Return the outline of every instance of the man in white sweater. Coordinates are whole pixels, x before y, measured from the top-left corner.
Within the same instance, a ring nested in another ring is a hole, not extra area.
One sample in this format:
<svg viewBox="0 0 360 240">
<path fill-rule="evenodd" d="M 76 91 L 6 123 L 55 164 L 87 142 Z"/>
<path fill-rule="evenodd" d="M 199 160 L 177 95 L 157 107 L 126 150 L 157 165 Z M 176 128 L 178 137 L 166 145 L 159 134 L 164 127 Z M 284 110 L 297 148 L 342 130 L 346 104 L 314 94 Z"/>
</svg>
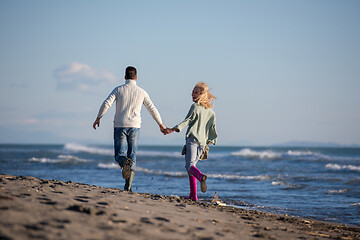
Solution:
<svg viewBox="0 0 360 240">
<path fill-rule="evenodd" d="M 96 131 L 96 126 L 100 127 L 100 119 L 112 105 L 116 100 L 116 112 L 114 118 L 114 139 L 115 161 L 123 168 L 122 175 L 125 180 L 124 190 L 131 191 L 131 186 L 135 175 L 136 167 L 136 153 L 138 146 L 138 141 L 140 133 L 141 121 L 140 113 L 142 105 L 146 105 L 145 106 L 159 126 L 162 133 L 166 128 L 163 124 L 161 117 L 146 91 L 136 85 L 137 76 L 137 72 L 134 67 L 128 66 L 125 71 L 125 84 L 117 87 L 113 90 L 101 106 L 96 119 L 92 126 Z"/>
</svg>

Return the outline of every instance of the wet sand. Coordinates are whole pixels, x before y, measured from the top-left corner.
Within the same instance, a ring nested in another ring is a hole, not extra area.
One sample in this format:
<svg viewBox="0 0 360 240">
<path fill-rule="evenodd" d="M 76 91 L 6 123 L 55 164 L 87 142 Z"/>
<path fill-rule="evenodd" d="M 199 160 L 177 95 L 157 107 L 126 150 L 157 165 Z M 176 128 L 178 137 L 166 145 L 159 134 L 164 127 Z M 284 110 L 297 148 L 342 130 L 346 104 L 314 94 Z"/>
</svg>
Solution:
<svg viewBox="0 0 360 240">
<path fill-rule="evenodd" d="M 203 239 L 285 239 L 360 239 L 360 226 L 351 226 L 282 215 L 278 215 L 207 203 L 195 202 L 172 196 L 163 196 L 144 193 L 133 193 L 113 188 L 106 188 L 78 183 L 53 180 L 42 180 L 32 177 L 26 177 L 6 175 L 0 175 L 0 239 Z"/>
</svg>

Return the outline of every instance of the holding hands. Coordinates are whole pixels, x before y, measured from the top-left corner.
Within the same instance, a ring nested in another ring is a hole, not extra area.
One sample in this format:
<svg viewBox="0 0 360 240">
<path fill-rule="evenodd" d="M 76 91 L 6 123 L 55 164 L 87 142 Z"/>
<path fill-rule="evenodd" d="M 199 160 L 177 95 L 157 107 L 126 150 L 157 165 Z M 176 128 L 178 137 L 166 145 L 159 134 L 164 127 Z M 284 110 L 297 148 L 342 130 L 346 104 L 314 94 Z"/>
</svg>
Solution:
<svg viewBox="0 0 360 240">
<path fill-rule="evenodd" d="M 165 135 L 172 133 L 177 129 L 173 128 L 166 128 L 163 133 Z"/>
<path fill-rule="evenodd" d="M 165 135 L 169 134 L 177 130 L 174 128 L 169 128 L 165 127 L 162 123 L 160 126 L 159 124 L 160 130 L 164 135 Z"/>
</svg>

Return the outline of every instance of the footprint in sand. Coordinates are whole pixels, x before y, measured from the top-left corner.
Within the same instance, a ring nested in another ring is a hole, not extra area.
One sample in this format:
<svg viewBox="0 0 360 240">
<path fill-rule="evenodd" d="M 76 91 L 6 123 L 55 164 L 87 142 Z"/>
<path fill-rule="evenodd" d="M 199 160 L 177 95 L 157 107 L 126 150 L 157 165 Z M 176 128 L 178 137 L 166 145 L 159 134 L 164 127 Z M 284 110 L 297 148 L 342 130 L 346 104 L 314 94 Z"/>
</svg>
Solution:
<svg viewBox="0 0 360 240">
<path fill-rule="evenodd" d="M 15 198 L 15 196 L 7 195 L 0 194 L 0 200 L 14 200 Z"/>
<path fill-rule="evenodd" d="M 30 196 L 32 195 L 28 193 L 23 193 L 19 195 L 23 198 Z"/>
<path fill-rule="evenodd" d="M 40 203 L 50 205 L 56 205 L 57 203 L 56 201 L 52 201 L 52 200 L 46 197 L 41 197 L 37 198 L 40 200 Z"/>
<path fill-rule="evenodd" d="M 65 224 L 66 223 L 71 223 L 71 220 L 67 219 L 54 219 L 55 222 L 56 220 L 56 222 Z"/>
<path fill-rule="evenodd" d="M 85 196 L 76 196 L 75 195 L 74 200 L 81 202 L 90 202 L 86 199 L 91 199 L 89 197 Z"/>
<path fill-rule="evenodd" d="M 160 221 L 166 222 L 170 222 L 170 220 L 162 217 L 156 217 L 153 219 Z"/>
<path fill-rule="evenodd" d="M 27 229 L 38 231 L 44 230 L 45 229 L 40 226 L 36 224 L 26 224 L 23 226 Z"/>
<path fill-rule="evenodd" d="M 177 204 L 174 206 L 182 208 L 186 208 L 186 205 L 184 204 Z"/>
<path fill-rule="evenodd" d="M 45 202 L 41 202 L 41 203 L 49 205 L 55 205 L 58 203 L 55 201 L 47 201 Z"/>
<path fill-rule="evenodd" d="M 96 214 L 97 216 L 106 214 L 106 212 L 101 210 L 99 211 L 97 211 Z"/>
<path fill-rule="evenodd" d="M 91 214 L 92 210 L 91 208 L 82 206 L 80 205 L 72 205 L 68 207 L 67 210 L 69 210 L 82 213 Z"/>
<path fill-rule="evenodd" d="M 41 180 L 40 184 L 48 184 L 50 182 L 47 180 Z"/>
<path fill-rule="evenodd" d="M 53 193 L 62 194 L 65 192 L 57 191 L 53 191 Z"/>
<path fill-rule="evenodd" d="M 55 223 L 46 221 L 42 221 L 38 223 L 40 224 L 40 225 L 45 227 L 48 226 L 51 228 L 64 229 L 65 227 L 65 226 L 62 221 L 55 221 Z M 69 222 L 64 222 L 67 223 Z"/>
<path fill-rule="evenodd" d="M 149 224 L 153 224 L 154 223 L 150 221 L 152 220 L 148 219 L 150 218 L 144 217 L 139 220 L 143 223 Z"/>
<path fill-rule="evenodd" d="M 111 218 L 110 221 L 112 221 L 114 223 L 127 223 L 127 221 L 122 219 Z"/>
<path fill-rule="evenodd" d="M 6 177 L 5 176 L 6 180 L 10 180 L 13 181 L 18 179 L 15 177 Z"/>
<path fill-rule="evenodd" d="M 80 205 L 74 204 L 76 205 L 71 205 L 66 209 L 68 210 L 91 215 L 93 214 L 98 216 L 101 215 L 108 214 L 105 211 L 101 210 L 92 209 L 92 208 Z"/>
</svg>

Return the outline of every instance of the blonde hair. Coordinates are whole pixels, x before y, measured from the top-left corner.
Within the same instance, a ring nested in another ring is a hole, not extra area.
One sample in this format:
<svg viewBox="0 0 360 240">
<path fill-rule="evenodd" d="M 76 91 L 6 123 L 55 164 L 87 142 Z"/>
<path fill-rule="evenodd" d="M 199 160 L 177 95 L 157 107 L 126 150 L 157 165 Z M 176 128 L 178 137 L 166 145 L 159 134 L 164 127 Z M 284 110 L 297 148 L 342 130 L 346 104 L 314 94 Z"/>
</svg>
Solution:
<svg viewBox="0 0 360 240">
<path fill-rule="evenodd" d="M 201 91 L 201 93 L 199 97 L 198 104 L 199 104 L 207 109 L 209 108 L 213 108 L 213 100 L 217 98 L 216 97 L 210 93 L 208 87 L 207 83 L 203 82 L 198 82 L 195 87 L 195 88 L 199 88 Z"/>
</svg>

